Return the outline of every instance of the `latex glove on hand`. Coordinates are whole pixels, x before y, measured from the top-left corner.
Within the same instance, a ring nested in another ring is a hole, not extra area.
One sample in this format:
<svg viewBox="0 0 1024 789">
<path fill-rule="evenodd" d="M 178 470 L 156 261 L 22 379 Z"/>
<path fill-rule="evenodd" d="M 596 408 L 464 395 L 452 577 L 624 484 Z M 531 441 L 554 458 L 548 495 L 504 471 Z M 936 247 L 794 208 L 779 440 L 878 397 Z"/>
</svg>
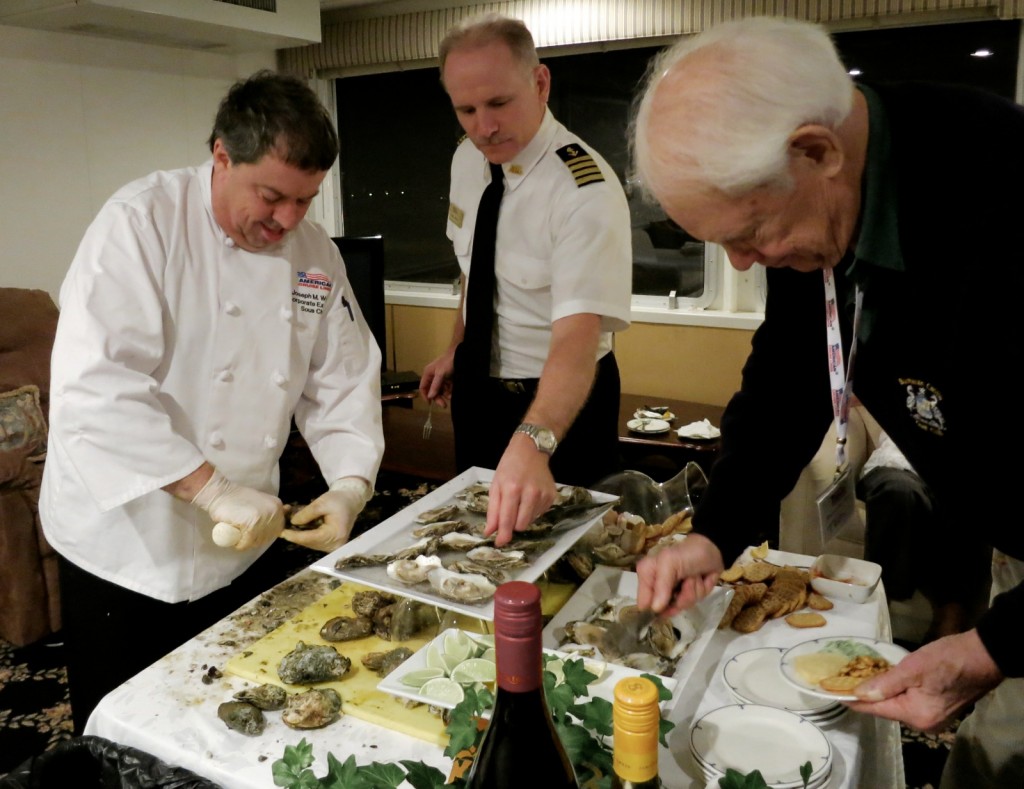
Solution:
<svg viewBox="0 0 1024 789">
<path fill-rule="evenodd" d="M 276 539 L 284 527 L 284 507 L 279 498 L 266 493 L 233 483 L 215 469 L 211 477 L 192 500 L 193 504 L 205 510 L 215 522 L 213 533 L 214 542 L 221 547 L 232 547 L 240 552 L 265 545 Z"/>
<path fill-rule="evenodd" d="M 280 534 L 284 539 L 299 545 L 328 553 L 337 549 L 346 543 L 357 517 L 373 493 L 367 481 L 354 477 L 346 477 L 337 480 L 330 485 L 329 490 L 290 518 L 292 526 L 302 526 L 322 517 L 322 523 L 312 530 L 286 529 Z"/>
</svg>

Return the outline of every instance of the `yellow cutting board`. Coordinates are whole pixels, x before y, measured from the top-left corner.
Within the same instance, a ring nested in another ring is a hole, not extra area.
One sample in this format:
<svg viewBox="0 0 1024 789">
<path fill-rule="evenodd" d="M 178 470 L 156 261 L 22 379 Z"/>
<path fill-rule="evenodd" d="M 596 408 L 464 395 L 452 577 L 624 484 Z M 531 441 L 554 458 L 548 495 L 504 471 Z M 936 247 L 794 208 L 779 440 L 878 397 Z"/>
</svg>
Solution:
<svg viewBox="0 0 1024 789">
<path fill-rule="evenodd" d="M 442 719 L 425 705 L 406 707 L 404 700 L 376 689 L 381 677 L 361 664 L 361 658 L 368 653 L 404 646 L 415 652 L 427 644 L 436 634 L 427 630 L 418 637 L 402 642 L 388 641 L 372 636 L 353 641 L 332 643 L 338 652 L 353 661 L 349 672 L 340 680 L 316 684 L 316 687 L 332 687 L 341 695 L 343 713 L 443 746 L 447 746 L 448 739 Z M 344 581 L 341 585 L 259 640 L 228 660 L 225 666 L 227 672 L 258 684 L 272 683 L 294 693 L 305 691 L 306 686 L 291 685 L 280 680 L 276 669 L 280 661 L 300 640 L 308 644 L 329 644 L 319 636 L 321 626 L 335 616 L 352 616 L 351 600 L 356 592 L 371 588 Z M 541 582 L 543 610 L 546 616 L 557 612 L 575 590 L 572 585 Z M 457 614 L 446 619 L 446 624 L 468 630 L 490 632 L 490 623 Z"/>
<path fill-rule="evenodd" d="M 404 706 L 406 701 L 375 689 L 381 677 L 361 664 L 361 658 L 369 652 L 389 650 L 402 645 L 415 652 L 435 635 L 427 630 L 422 636 L 402 642 L 388 641 L 372 636 L 353 641 L 330 643 L 343 655 L 353 661 L 349 671 L 341 680 L 317 683 L 316 687 L 332 687 L 341 695 L 343 713 L 443 746 L 447 745 L 447 737 L 440 716 L 430 712 L 426 705 L 410 708 Z M 287 684 L 279 679 L 277 667 L 282 657 L 294 649 L 298 641 L 316 645 L 327 644 L 318 633 L 325 622 L 336 616 L 352 616 L 351 601 L 354 593 L 370 588 L 346 582 L 226 662 L 225 670 L 232 674 L 259 684 L 272 683 L 295 693 L 307 690 L 306 686 Z"/>
</svg>

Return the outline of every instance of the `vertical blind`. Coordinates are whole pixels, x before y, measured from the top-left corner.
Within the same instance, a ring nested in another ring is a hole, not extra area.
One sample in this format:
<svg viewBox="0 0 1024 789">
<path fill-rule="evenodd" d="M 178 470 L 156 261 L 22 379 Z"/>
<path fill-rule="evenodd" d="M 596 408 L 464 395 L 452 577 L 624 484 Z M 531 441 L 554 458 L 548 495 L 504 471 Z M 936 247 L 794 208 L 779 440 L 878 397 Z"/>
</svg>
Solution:
<svg viewBox="0 0 1024 789">
<path fill-rule="evenodd" d="M 279 69 L 305 77 L 336 77 L 354 73 L 428 66 L 436 57 L 438 43 L 448 29 L 463 18 L 491 11 L 522 19 L 531 30 L 540 50 L 562 47 L 597 46 L 607 43 L 651 39 L 652 46 L 664 38 L 693 33 L 724 20 L 757 15 L 785 16 L 836 26 L 937 23 L 959 19 L 1024 19 L 1024 0 L 695 0 L 691 2 L 680 0 L 508 0 L 423 11 L 387 14 L 385 5 L 380 16 L 324 23 L 321 43 L 279 51 Z"/>
</svg>

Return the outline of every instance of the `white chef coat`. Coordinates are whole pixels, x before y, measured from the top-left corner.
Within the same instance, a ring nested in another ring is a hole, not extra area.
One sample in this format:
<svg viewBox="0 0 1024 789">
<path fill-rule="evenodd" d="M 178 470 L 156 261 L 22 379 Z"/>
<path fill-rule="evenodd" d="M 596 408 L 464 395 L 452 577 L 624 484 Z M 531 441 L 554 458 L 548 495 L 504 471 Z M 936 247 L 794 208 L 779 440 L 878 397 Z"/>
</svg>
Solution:
<svg viewBox="0 0 1024 789">
<path fill-rule="evenodd" d="M 600 155 L 565 128 L 548 110 L 536 135 L 514 160 L 503 165 L 506 187 L 499 211 L 495 262 L 496 284 L 496 330 L 492 338 L 491 375 L 506 378 L 539 378 L 550 347 L 552 323 L 562 317 L 588 313 L 602 316 L 598 360 L 612 348 L 612 332 L 627 329 L 630 319 L 632 256 L 629 208 L 615 172 Z M 480 198 L 490 179 L 488 162 L 468 138 L 459 146 L 452 160 L 448 233 L 463 274 L 469 275 L 474 225 Z M 570 144 L 584 149 L 596 162 L 605 179 L 580 185 L 557 151 Z"/>
<path fill-rule="evenodd" d="M 160 490 L 209 461 L 231 481 L 270 493 L 278 492 L 278 461 L 287 439 L 292 413 L 326 480 L 355 475 L 374 482 L 383 452 L 380 392 L 380 353 L 351 293 L 340 254 L 324 229 L 304 220 L 275 250 L 255 253 L 239 249 L 216 222 L 211 205 L 212 161 L 196 168 L 154 173 L 120 189 L 104 206 L 86 232 L 59 294 L 61 311 L 52 357 L 49 446 L 40 499 L 40 513 L 45 536 L 58 552 L 88 572 L 129 589 L 169 603 L 196 599 L 231 582 L 263 553 L 258 549 L 242 552 L 216 547 L 211 540 L 212 522 L 205 512 Z"/>
</svg>

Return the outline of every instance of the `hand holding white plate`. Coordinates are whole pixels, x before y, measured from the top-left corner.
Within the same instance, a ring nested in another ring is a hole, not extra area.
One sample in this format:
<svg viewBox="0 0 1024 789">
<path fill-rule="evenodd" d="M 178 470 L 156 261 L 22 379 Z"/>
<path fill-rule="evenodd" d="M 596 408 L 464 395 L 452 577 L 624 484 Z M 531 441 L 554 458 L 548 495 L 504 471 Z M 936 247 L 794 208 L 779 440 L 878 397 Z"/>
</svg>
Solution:
<svg viewBox="0 0 1024 789">
<path fill-rule="evenodd" d="M 848 651 L 867 648 L 878 654 L 892 665 L 896 665 L 909 654 L 907 650 L 895 644 L 861 636 L 834 636 L 815 639 L 796 645 L 783 653 L 779 664 L 784 679 L 799 690 L 811 695 L 836 701 L 855 701 L 858 697 L 851 692 L 829 692 L 816 683 L 809 682 L 797 668 L 798 658 L 822 652 L 839 652 L 849 660 L 856 656 L 855 652 Z"/>
</svg>

